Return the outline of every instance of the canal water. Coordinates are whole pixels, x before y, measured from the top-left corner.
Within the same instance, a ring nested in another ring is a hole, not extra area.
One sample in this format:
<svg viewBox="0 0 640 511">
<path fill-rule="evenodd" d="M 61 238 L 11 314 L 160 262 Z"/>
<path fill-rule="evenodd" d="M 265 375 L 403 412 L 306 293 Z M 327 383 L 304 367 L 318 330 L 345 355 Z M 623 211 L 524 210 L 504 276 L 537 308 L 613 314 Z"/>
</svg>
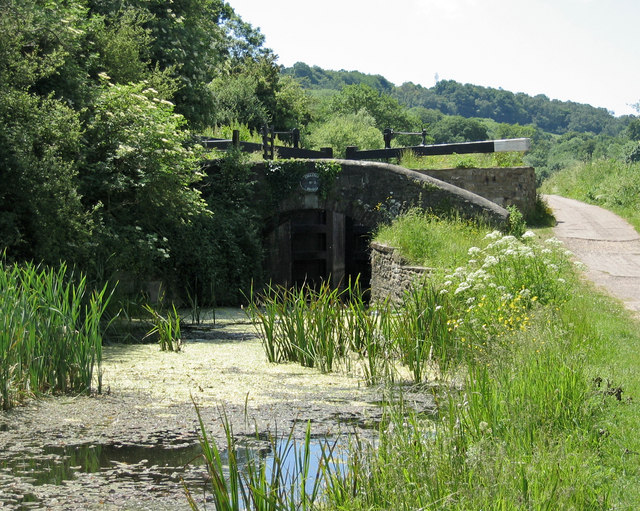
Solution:
<svg viewBox="0 0 640 511">
<path fill-rule="evenodd" d="M 0 508 L 17 509 L 156 509 L 189 509 L 183 486 L 187 486 L 194 497 L 204 508 L 211 499 L 208 475 L 200 444 L 196 441 L 189 443 L 149 445 L 102 444 L 85 444 L 63 447 L 31 447 L 21 451 L 6 446 L 0 453 Z M 236 448 L 236 456 L 240 467 L 246 467 L 249 458 L 265 463 L 268 478 L 276 453 L 287 485 L 291 483 L 301 445 L 283 440 L 279 442 L 261 441 L 253 439 L 239 439 Z M 336 444 L 325 439 L 311 439 L 309 444 L 311 461 L 307 486 L 310 493 L 324 453 L 331 449 L 333 454 L 333 468 L 338 469 L 344 459 L 344 450 L 335 448 Z M 222 460 L 225 466 L 228 460 L 226 451 L 222 451 Z"/>
</svg>

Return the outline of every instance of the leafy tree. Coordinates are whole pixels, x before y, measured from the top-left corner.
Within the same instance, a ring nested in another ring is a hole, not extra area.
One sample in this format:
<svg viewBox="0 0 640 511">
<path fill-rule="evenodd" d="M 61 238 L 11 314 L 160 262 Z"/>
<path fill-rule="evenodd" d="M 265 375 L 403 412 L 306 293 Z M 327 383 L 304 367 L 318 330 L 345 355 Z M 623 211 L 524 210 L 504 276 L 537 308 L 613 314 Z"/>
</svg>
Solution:
<svg viewBox="0 0 640 511">
<path fill-rule="evenodd" d="M 387 128 L 398 130 L 408 130 L 417 129 L 418 119 L 412 115 L 394 99 L 388 95 L 380 93 L 366 85 L 359 84 L 346 86 L 341 92 L 333 96 L 330 101 L 330 108 L 333 113 L 342 114 L 357 114 L 364 110 L 375 120 L 376 127 L 380 130 Z"/>
<path fill-rule="evenodd" d="M 436 143 L 448 143 L 474 141 L 485 140 L 488 138 L 487 129 L 480 121 L 459 116 L 446 116 L 436 124 L 431 126 L 428 133 L 433 137 Z"/>
<path fill-rule="evenodd" d="M 260 32 L 241 20 L 224 0 L 184 0 L 169 2 L 162 0 L 87 0 L 92 14 L 103 20 L 107 28 L 101 35 L 111 36 L 110 44 L 104 43 L 100 44 L 105 67 L 120 68 L 131 58 L 127 73 L 133 77 L 130 81 L 151 80 L 141 74 L 143 66 L 156 74 L 161 73 L 175 81 L 177 85 L 173 89 L 176 111 L 184 115 L 193 126 L 201 129 L 216 122 L 217 98 L 210 93 L 212 80 L 236 74 L 238 69 L 252 62 L 257 62 L 269 57 L 270 52 L 262 47 L 264 38 Z M 121 73 L 114 73 L 113 77 L 107 69 L 107 74 L 118 83 L 129 83 L 121 80 Z M 133 54 L 136 48 L 140 49 L 139 56 Z"/>
<path fill-rule="evenodd" d="M 171 255 L 172 236 L 195 216 L 205 213 L 205 205 L 199 194 L 192 186 L 202 176 L 198 173 L 200 153 L 192 144 L 189 132 L 183 129 L 186 121 L 181 115 L 175 114 L 173 104 L 157 96 L 157 92 L 145 83 L 126 85 L 105 85 L 92 108 L 92 116 L 87 128 L 87 138 L 95 142 L 87 148 L 86 166 L 82 176 L 83 199 L 87 207 L 93 209 L 98 227 L 95 234 L 98 241 L 96 260 L 112 271 L 125 269 L 136 275 L 156 275 L 166 269 Z"/>
<path fill-rule="evenodd" d="M 626 130 L 626 134 L 629 139 L 635 141 L 640 141 L 640 118 L 634 118 L 629 121 Z"/>
<path fill-rule="evenodd" d="M 309 109 L 310 97 L 293 78 L 286 76 L 282 76 L 279 80 L 276 95 L 276 104 L 273 121 L 275 126 L 279 129 L 287 130 L 307 125 L 309 123 L 311 115 Z"/>
<path fill-rule="evenodd" d="M 302 62 L 297 62 L 290 68 L 284 68 L 283 73 L 288 76 L 292 76 L 306 88 L 313 89 L 321 89 L 342 90 L 345 86 L 361 84 L 366 85 L 382 93 L 391 93 L 394 87 L 393 84 L 381 75 L 371 75 L 355 71 L 337 71 L 325 70 L 317 66 L 311 67 Z"/>
<path fill-rule="evenodd" d="M 250 128 L 255 129 L 267 122 L 269 118 L 267 110 L 257 96 L 257 78 L 249 74 L 236 74 L 231 76 L 218 78 L 212 81 L 208 87 L 213 100 L 212 116 L 209 120 L 212 125 L 218 125 L 247 124 Z"/>
<path fill-rule="evenodd" d="M 83 212 L 76 186 L 76 178 L 78 171 L 78 155 L 81 148 L 82 131 L 78 115 L 63 103 L 49 99 L 41 99 L 22 90 L 0 90 L 0 167 L 2 174 L 0 181 L 0 238 L 11 259 L 33 259 L 53 264 L 62 260 L 79 261 L 83 255 L 90 230 L 87 216 Z"/>
<path fill-rule="evenodd" d="M 151 35 L 151 30 L 144 26 L 154 18 L 145 10 L 129 7 L 120 11 L 118 16 L 97 27 L 95 36 L 97 48 L 100 58 L 99 66 L 110 78 L 115 83 L 126 84 L 132 82 L 138 82 L 149 77 L 151 66 L 150 56 L 153 39 Z"/>
<path fill-rule="evenodd" d="M 25 90 L 42 97 L 51 97 L 65 101 L 69 106 L 78 109 L 86 105 L 91 99 L 91 89 L 89 69 L 96 56 L 90 51 L 94 22 L 87 18 L 87 9 L 81 1 L 57 2 L 41 0 L 5 0 L 0 7 L 0 86 Z"/>
<path fill-rule="evenodd" d="M 332 147 L 336 156 L 343 157 L 347 146 L 357 146 L 364 149 L 374 149 L 383 147 L 382 134 L 376 125 L 376 120 L 364 109 L 356 113 L 336 114 L 324 121 L 309 127 L 310 133 L 308 141 L 312 147 Z"/>
</svg>

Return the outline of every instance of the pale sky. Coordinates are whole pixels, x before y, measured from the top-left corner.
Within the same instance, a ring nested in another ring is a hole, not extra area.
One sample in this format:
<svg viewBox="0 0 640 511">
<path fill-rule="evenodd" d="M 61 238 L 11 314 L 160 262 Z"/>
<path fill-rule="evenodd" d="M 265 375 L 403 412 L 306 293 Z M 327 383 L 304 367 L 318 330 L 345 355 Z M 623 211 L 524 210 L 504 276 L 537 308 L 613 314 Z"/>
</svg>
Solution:
<svg viewBox="0 0 640 511">
<path fill-rule="evenodd" d="M 333 70 L 352 70 L 381 75 L 397 85 L 410 81 L 428 87 L 434 86 L 436 72 L 439 78 L 535 95 L 544 94 L 551 99 L 568 100 L 606 108 L 618 115 L 638 113 L 628 105 L 640 102 L 640 0 L 226 0 L 243 19 L 259 29 L 266 37 L 266 45 L 279 56 L 278 63 L 287 67 L 299 61 Z"/>
</svg>

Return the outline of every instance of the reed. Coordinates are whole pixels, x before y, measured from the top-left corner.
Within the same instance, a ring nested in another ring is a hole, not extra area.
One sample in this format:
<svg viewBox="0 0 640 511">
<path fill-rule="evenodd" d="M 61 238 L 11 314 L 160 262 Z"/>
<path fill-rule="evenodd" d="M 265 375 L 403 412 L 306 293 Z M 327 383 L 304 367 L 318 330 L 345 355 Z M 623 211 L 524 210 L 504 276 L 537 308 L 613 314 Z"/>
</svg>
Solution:
<svg viewBox="0 0 640 511">
<path fill-rule="evenodd" d="M 98 393 L 102 390 L 100 369 L 102 354 L 101 318 L 110 298 L 106 286 L 97 291 L 88 291 L 85 276 L 76 276 L 63 264 L 57 269 L 49 269 L 31 264 L 20 266 L 11 266 L 2 261 L 0 269 L 0 404 L 3 409 L 12 407 L 24 398 L 48 392 L 90 392 L 95 379 Z"/>
<path fill-rule="evenodd" d="M 289 289 L 282 286 L 268 286 L 260 296 L 252 296 L 248 312 L 262 337 L 268 360 L 272 362 L 296 362 L 307 367 L 316 367 L 325 372 L 331 372 L 339 361 L 344 359 L 348 346 L 343 330 L 344 307 L 341 301 L 343 293 L 336 289 L 331 289 L 328 283 L 322 283 L 317 290 L 305 285 L 299 288 Z"/>
<path fill-rule="evenodd" d="M 364 294 L 357 279 L 348 285 L 348 300 L 345 311 L 344 328 L 345 335 L 349 340 L 349 348 L 360 360 L 365 382 L 368 385 L 394 380 L 393 352 L 394 346 L 388 327 L 392 316 L 391 311 L 391 306 L 388 300 L 379 304 L 374 308 L 370 308 L 364 299 Z"/>
<path fill-rule="evenodd" d="M 450 317 L 454 314 L 448 295 L 440 293 L 436 286 L 427 282 L 420 282 L 413 286 L 406 292 L 404 302 L 402 306 L 393 317 L 392 326 L 392 334 L 404 364 L 410 369 L 415 383 L 422 383 L 427 377 L 429 368 L 436 364 L 441 371 L 446 369 L 450 361 L 458 360 L 457 341 L 450 328 Z"/>
<path fill-rule="evenodd" d="M 269 439 L 271 455 L 268 459 L 249 449 L 245 449 L 238 445 L 234 436 L 232 426 L 223 410 L 220 416 L 225 435 L 226 448 L 223 452 L 214 439 L 210 438 L 206 431 L 199 409 L 195 406 L 200 428 L 200 443 L 204 460 L 210 479 L 209 487 L 216 511 L 231 511 L 250 510 L 265 511 L 306 510 L 317 509 L 325 479 L 334 473 L 333 456 L 335 445 L 331 446 L 328 441 L 321 444 L 320 458 L 315 461 L 311 446 L 312 440 L 310 424 L 307 423 L 304 438 L 301 443 L 294 439 L 295 425 L 290 431 L 288 436 L 281 438 L 273 436 Z M 199 510 L 198 504 L 191 491 L 183 481 L 187 500 L 192 510 Z M 246 462 L 239 461 L 246 456 Z"/>
<path fill-rule="evenodd" d="M 147 332 L 146 337 L 157 335 L 160 348 L 163 351 L 173 351 L 177 352 L 181 350 L 182 346 L 181 331 L 181 317 L 172 303 L 172 309 L 166 312 L 166 316 L 160 313 L 149 304 L 145 304 L 144 309 L 150 314 L 153 327 Z"/>
</svg>

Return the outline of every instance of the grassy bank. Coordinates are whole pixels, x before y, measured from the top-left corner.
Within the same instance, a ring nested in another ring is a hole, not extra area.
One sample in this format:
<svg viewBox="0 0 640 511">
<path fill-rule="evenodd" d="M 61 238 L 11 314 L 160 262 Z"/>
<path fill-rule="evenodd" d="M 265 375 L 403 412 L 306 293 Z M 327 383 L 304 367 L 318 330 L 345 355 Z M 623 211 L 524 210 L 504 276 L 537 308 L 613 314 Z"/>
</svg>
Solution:
<svg viewBox="0 0 640 511">
<path fill-rule="evenodd" d="M 441 249 L 413 260 L 437 268 L 430 280 L 413 289 L 402 309 L 383 305 L 365 312 L 354 309 L 353 300 L 344 304 L 340 325 L 316 344 L 317 330 L 309 330 L 309 324 L 329 324 L 328 314 L 317 314 L 328 293 L 297 298 L 278 293 L 262 298 L 266 307 L 277 307 L 269 321 L 262 323 L 266 349 L 280 338 L 292 352 L 304 351 L 318 357 L 328 339 L 342 339 L 341 352 L 378 371 L 376 382 L 402 379 L 404 373 L 415 382 L 441 381 L 438 387 L 427 386 L 438 404 L 436 417 L 413 413 L 409 403 L 390 405 L 379 429 L 379 441 L 373 445 L 353 439 L 346 470 L 325 470 L 326 494 L 315 499 L 328 509 L 510 509 L 637 509 L 640 502 L 638 455 L 640 442 L 633 433 L 640 414 L 633 400 L 640 386 L 637 368 L 640 337 L 638 326 L 616 302 L 595 292 L 581 277 L 562 245 L 554 239 L 542 240 L 530 230 L 519 239 L 496 232 L 479 233 L 457 221 L 443 221 L 415 213 L 408 223 L 397 222 L 390 231 L 408 229 L 409 233 L 389 232 L 393 239 L 414 239 L 417 246 L 425 232 L 436 238 L 428 246 L 438 246 L 437 238 L 442 238 Z M 469 243 L 449 261 L 450 246 L 443 241 L 460 233 Z M 271 347 L 277 362 L 281 349 Z M 294 302 L 300 310 L 290 315 Z M 304 339 L 304 346 L 294 344 L 297 339 Z M 335 369 L 318 364 L 323 371 Z M 353 339 L 366 339 L 358 346 Z"/>
<path fill-rule="evenodd" d="M 629 221 L 636 229 L 640 231 L 640 163 L 625 163 L 618 160 L 607 160 L 601 159 L 576 164 L 553 174 L 548 180 L 544 181 L 541 187 L 542 193 L 562 195 L 600 206 L 613 211 Z"/>
</svg>

